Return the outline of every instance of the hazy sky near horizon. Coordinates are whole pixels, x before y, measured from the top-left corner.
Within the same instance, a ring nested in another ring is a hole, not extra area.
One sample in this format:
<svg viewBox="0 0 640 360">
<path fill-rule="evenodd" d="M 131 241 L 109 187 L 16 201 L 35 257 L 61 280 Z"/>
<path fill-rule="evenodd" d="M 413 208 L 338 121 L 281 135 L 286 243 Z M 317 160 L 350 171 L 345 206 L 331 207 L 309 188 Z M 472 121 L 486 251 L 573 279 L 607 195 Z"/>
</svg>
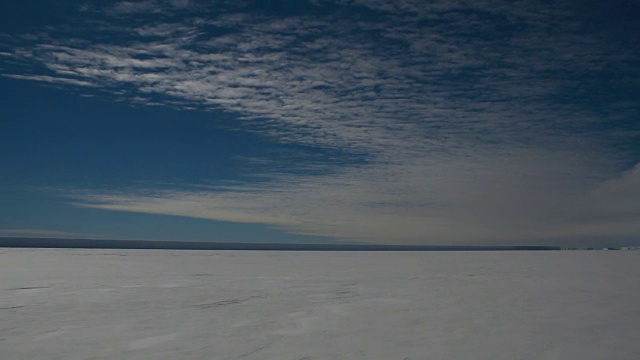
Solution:
<svg viewBox="0 0 640 360">
<path fill-rule="evenodd" d="M 0 89 L 2 110 L 0 194 L 0 236 L 39 236 L 177 240 L 324 242 L 340 241 L 397 244 L 545 245 L 640 244 L 640 5 L 632 1 L 390 1 L 366 0 L 308 1 L 193 1 L 189 0 L 93 1 L 3 2 L 0 6 Z"/>
</svg>

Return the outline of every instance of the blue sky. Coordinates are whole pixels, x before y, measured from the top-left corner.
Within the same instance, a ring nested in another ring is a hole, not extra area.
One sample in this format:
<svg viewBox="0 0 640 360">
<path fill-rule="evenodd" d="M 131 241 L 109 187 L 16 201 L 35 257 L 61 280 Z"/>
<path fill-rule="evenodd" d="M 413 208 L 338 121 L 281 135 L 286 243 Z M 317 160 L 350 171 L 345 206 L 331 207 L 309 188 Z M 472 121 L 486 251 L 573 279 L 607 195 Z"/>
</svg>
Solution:
<svg viewBox="0 0 640 360">
<path fill-rule="evenodd" d="M 40 236 L 175 240 L 311 242 L 361 242 L 387 244 L 556 245 L 640 245 L 640 50 L 640 6 L 630 1 L 595 2 L 485 1 L 235 1 L 135 1 L 8 2 L 0 7 L 0 89 L 2 112 L 0 194 L 0 236 Z"/>
</svg>

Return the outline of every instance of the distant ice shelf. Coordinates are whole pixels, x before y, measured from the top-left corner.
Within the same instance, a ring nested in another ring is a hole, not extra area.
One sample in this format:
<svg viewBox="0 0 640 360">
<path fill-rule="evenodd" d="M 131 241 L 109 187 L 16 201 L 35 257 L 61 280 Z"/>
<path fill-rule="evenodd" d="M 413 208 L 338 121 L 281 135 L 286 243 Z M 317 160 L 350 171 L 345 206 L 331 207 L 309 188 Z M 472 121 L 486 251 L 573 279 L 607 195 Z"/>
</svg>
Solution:
<svg viewBox="0 0 640 360">
<path fill-rule="evenodd" d="M 430 245 L 426 246 L 416 245 L 386 245 L 364 244 L 322 243 L 277 243 L 267 242 L 263 243 L 237 242 L 212 242 L 204 241 L 196 242 L 174 241 L 124 240 L 89 239 L 50 238 L 0 237 L 0 247 L 35 248 L 75 248 L 98 249 L 162 249 L 185 250 L 250 250 L 273 251 L 511 251 L 522 250 L 526 251 L 543 250 L 561 250 L 562 248 L 555 246 L 476 246 L 462 245 L 458 246 L 448 245 Z"/>
</svg>

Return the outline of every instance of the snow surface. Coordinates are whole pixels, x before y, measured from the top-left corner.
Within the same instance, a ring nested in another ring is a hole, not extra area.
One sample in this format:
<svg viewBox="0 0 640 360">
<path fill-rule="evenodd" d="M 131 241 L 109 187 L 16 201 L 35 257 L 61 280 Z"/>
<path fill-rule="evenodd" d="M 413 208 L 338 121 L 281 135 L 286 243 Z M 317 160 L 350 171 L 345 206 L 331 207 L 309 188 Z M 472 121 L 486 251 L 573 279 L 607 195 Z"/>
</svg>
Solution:
<svg viewBox="0 0 640 360">
<path fill-rule="evenodd" d="M 640 252 L 306 252 L 29 249 L 0 249 L 0 352 L 5 359 L 431 359 L 640 359 Z"/>
</svg>

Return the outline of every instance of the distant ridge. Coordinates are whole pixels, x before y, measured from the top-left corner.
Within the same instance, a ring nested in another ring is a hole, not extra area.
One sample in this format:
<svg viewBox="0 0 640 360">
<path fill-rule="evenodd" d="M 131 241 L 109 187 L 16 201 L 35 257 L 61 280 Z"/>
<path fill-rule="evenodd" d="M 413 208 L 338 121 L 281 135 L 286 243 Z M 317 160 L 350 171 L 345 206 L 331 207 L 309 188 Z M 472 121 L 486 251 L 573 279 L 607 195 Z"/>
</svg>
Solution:
<svg viewBox="0 0 640 360">
<path fill-rule="evenodd" d="M 238 243 L 204 242 L 160 241 L 116 240 L 46 238 L 0 237 L 0 247 L 25 248 L 72 248 L 95 249 L 159 249 L 182 250 L 250 250 L 273 251 L 487 251 L 550 250 L 561 250 L 561 247 L 547 246 L 423 246 L 401 245 L 357 245 L 335 244 L 301 244 L 279 243 Z"/>
</svg>

